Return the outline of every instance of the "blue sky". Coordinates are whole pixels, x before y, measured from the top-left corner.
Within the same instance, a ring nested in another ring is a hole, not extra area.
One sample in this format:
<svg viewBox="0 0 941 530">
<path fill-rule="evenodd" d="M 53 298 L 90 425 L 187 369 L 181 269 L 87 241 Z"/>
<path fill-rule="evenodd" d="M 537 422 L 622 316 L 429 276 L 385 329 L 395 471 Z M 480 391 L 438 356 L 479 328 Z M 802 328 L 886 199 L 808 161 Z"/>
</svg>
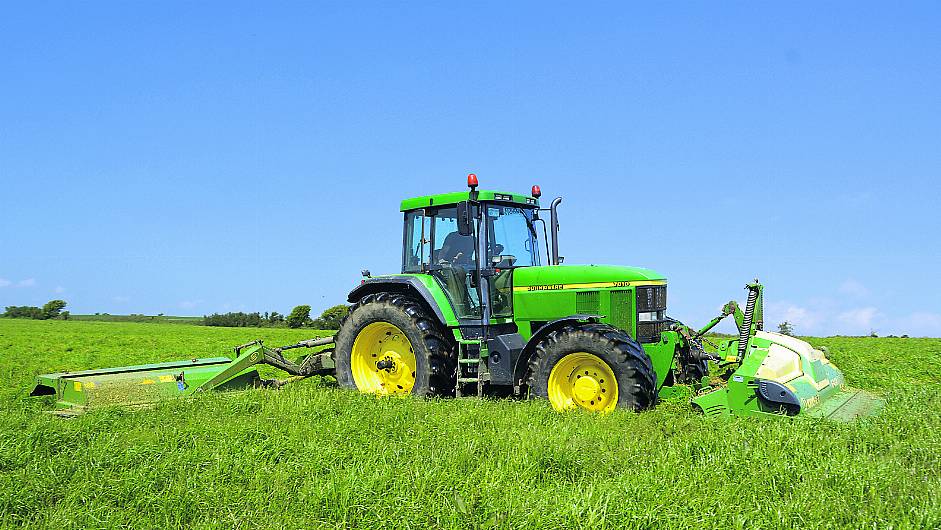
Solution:
<svg viewBox="0 0 941 530">
<path fill-rule="evenodd" d="M 869 333 L 941 336 L 941 213 L 941 3 L 819 3 L 493 3 L 31 2 L 5 5 L 0 16 L 0 306 L 34 304 L 63 297 L 73 312 L 200 314 L 233 310 L 285 312 L 304 302 L 318 309 L 343 301 L 365 267 L 376 273 L 399 270 L 401 223 L 398 204 L 403 197 L 462 189 L 467 171 L 479 174 L 482 187 L 523 191 L 538 182 L 547 197 L 562 195 L 562 251 L 568 263 L 612 263 L 653 267 L 670 278 L 670 313 L 689 323 L 705 323 L 727 299 L 744 298 L 743 284 L 757 275 L 765 283 L 769 324 L 788 318 L 801 334 Z"/>
</svg>

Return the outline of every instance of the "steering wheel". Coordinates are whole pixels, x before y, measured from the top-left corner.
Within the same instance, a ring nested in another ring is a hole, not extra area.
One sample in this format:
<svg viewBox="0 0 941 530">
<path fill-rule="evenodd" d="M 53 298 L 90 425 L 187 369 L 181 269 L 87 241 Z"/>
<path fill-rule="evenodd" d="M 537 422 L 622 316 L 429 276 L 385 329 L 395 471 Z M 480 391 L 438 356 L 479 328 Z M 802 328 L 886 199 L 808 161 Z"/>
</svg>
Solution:
<svg viewBox="0 0 941 530">
<path fill-rule="evenodd" d="M 496 289 L 490 289 L 493 294 L 494 302 L 494 308 L 497 312 L 501 312 L 505 308 L 509 307 L 509 299 L 504 291 Z"/>
</svg>

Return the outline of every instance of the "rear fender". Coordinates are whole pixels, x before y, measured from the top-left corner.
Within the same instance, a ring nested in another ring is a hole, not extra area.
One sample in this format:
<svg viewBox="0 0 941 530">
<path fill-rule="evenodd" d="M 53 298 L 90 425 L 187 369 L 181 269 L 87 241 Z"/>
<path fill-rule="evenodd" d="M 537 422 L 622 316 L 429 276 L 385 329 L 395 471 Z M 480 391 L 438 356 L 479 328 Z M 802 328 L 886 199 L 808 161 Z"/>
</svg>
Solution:
<svg viewBox="0 0 941 530">
<path fill-rule="evenodd" d="M 437 319 L 443 326 L 454 327 L 459 325 L 447 297 L 441 288 L 431 277 L 425 278 L 417 276 L 401 275 L 403 276 L 384 276 L 366 279 L 363 283 L 350 292 L 347 299 L 349 303 L 354 304 L 358 302 L 367 295 L 385 292 L 397 293 L 407 295 L 419 302 L 426 310 L 435 315 Z"/>
</svg>

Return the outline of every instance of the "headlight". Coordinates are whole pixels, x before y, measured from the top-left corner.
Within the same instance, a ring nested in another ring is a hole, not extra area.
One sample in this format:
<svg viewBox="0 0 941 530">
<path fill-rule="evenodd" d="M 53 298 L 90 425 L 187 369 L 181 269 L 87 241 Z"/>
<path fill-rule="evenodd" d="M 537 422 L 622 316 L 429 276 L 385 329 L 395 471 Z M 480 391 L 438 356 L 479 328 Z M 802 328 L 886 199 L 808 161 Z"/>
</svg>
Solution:
<svg viewBox="0 0 941 530">
<path fill-rule="evenodd" d="M 662 320 L 663 316 L 663 311 L 657 311 L 653 312 L 638 312 L 638 322 L 652 322 Z"/>
</svg>

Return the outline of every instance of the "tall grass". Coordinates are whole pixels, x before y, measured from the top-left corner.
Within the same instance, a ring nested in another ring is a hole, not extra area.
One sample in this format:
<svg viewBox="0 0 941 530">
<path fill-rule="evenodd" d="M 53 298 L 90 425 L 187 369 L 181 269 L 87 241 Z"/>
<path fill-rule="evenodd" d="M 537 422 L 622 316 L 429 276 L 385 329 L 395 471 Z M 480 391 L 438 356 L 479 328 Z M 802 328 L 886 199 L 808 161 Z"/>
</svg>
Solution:
<svg viewBox="0 0 941 530">
<path fill-rule="evenodd" d="M 68 421 L 42 413 L 49 405 L 26 397 L 35 373 L 216 355 L 236 344 L 259 337 L 276 345 L 306 338 L 309 332 L 280 329 L 232 329 L 98 322 L 0 321 L 0 433 L 0 522 L 7 526 L 79 527 L 354 528 L 775 528 L 938 528 L 941 524 L 941 339 L 819 339 L 852 383 L 881 393 L 889 400 L 881 416 L 850 425 L 810 419 L 774 421 L 705 418 L 693 413 L 683 399 L 664 402 L 654 411 L 637 415 L 620 410 L 605 416 L 554 413 L 545 402 L 459 400 L 377 399 L 333 388 L 327 381 L 309 380 L 281 389 L 205 395 L 141 410 L 98 410 Z"/>
</svg>

